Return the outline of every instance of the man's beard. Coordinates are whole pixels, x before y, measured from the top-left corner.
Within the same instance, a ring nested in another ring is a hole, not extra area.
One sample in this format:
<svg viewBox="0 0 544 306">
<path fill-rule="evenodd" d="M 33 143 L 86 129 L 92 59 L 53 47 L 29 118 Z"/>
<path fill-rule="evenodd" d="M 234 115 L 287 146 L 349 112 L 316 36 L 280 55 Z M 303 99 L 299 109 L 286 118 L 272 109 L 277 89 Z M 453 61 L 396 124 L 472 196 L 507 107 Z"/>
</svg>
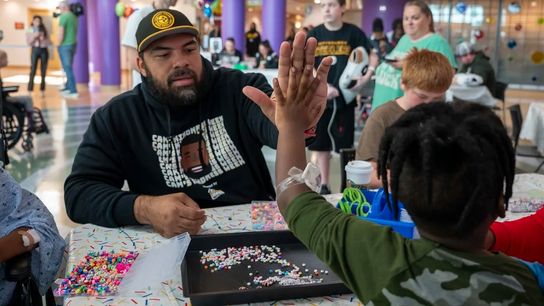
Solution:
<svg viewBox="0 0 544 306">
<path fill-rule="evenodd" d="M 188 106 L 197 103 L 199 95 L 198 88 L 198 83 L 196 75 L 193 71 L 187 68 L 179 68 L 170 73 L 167 78 L 167 88 L 161 85 L 153 76 L 147 67 L 143 67 L 146 71 L 147 77 L 142 77 L 142 81 L 147 85 L 152 95 L 156 97 L 160 102 L 172 105 L 177 105 Z M 175 79 L 184 76 L 190 76 L 193 81 L 193 84 L 188 86 L 171 86 Z"/>
</svg>

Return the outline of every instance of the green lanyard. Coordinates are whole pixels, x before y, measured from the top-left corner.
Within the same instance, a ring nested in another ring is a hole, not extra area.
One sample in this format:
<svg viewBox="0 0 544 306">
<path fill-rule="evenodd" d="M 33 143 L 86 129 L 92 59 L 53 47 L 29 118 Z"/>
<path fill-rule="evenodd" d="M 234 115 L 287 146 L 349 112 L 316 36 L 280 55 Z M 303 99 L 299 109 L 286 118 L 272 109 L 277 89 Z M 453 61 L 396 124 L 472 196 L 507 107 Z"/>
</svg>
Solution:
<svg viewBox="0 0 544 306">
<path fill-rule="evenodd" d="M 367 200 L 362 191 L 356 188 L 349 187 L 344 190 L 342 198 L 339 202 L 339 206 L 342 211 L 348 214 L 352 214 L 352 207 L 356 204 L 355 215 L 363 217 L 367 217 L 371 210 L 371 204 Z"/>
</svg>

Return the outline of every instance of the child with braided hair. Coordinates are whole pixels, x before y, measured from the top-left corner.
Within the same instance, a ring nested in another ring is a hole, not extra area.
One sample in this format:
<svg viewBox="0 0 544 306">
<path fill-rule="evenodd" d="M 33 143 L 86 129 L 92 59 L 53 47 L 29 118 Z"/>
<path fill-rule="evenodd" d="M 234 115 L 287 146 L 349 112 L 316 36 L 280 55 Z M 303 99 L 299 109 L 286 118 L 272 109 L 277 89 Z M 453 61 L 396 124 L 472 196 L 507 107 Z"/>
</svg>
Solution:
<svg viewBox="0 0 544 306">
<path fill-rule="evenodd" d="M 381 142 L 377 170 L 386 192 L 391 191 L 393 209 L 401 201 L 417 226 L 421 236 L 419 240 L 407 240 L 387 227 L 377 225 L 343 213 L 302 183 L 285 186 L 277 198 L 280 209 L 290 229 L 299 239 L 337 274 L 365 305 L 544 305 L 544 297 L 542 291 L 541 264 L 529 264 L 505 255 L 486 251 L 485 238 L 489 228 L 496 218 L 505 214 L 506 204 L 511 196 L 514 174 L 515 157 L 511 142 L 499 118 L 488 108 L 474 104 L 428 103 L 409 109 L 391 126 L 387 128 Z M 276 117 L 284 117 L 291 119 L 280 125 L 277 156 L 276 181 L 285 180 L 291 167 L 304 168 L 306 161 L 304 151 L 304 137 L 302 125 L 296 123 L 296 116 L 283 114 L 297 111 L 295 100 L 288 97 L 276 108 Z"/>
</svg>

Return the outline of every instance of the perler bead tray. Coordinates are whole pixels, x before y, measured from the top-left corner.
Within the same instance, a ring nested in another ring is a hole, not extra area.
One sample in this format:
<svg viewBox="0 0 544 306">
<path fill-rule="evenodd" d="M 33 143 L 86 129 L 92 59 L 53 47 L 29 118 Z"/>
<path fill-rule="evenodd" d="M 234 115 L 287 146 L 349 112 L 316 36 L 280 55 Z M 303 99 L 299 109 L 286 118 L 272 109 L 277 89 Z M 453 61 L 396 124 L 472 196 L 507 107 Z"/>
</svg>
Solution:
<svg viewBox="0 0 544 306">
<path fill-rule="evenodd" d="M 350 291 L 333 272 L 313 254 L 289 231 L 272 231 L 268 232 L 252 232 L 193 236 L 181 267 L 182 275 L 184 296 L 189 297 L 194 306 L 236 304 L 330 295 L 350 293 Z"/>
</svg>

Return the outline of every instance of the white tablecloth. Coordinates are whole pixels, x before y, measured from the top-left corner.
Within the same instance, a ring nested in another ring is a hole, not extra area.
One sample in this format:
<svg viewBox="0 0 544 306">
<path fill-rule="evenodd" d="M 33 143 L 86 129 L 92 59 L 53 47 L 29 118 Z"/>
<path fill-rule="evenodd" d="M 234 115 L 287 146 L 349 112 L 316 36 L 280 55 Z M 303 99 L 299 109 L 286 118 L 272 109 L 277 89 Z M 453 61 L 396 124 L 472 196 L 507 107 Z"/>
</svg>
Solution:
<svg viewBox="0 0 544 306">
<path fill-rule="evenodd" d="M 520 138 L 528 140 L 532 142 L 538 149 L 544 155 L 544 103 L 531 103 L 529 107 L 528 112 L 523 124 L 522 129 L 520 133 Z"/>
<path fill-rule="evenodd" d="M 91 251 L 136 251 L 143 254 L 166 239 L 152 231 L 151 227 L 143 227 L 107 228 L 86 224 L 71 231 L 68 249 L 68 257 L 66 267 L 68 272 Z M 103 297 L 87 296 L 79 296 L 64 298 L 64 305 L 68 306 L 107 305 L 151 305 L 156 306 L 161 305 L 165 306 L 176 305 L 185 306 L 190 305 L 190 299 L 184 297 L 180 271 L 179 279 L 164 282 L 161 291 L 140 290 L 136 291 L 130 296 L 107 296 Z M 251 204 L 206 209 L 207 220 L 199 234 L 227 233 L 251 231 L 252 227 L 250 218 Z M 363 305 L 353 294 L 286 300 L 275 302 L 255 303 L 250 305 Z M 341 194 L 326 196 L 331 203 L 335 203 L 341 198 Z"/>
<path fill-rule="evenodd" d="M 446 101 L 452 102 L 454 97 L 466 101 L 481 104 L 485 106 L 492 107 L 496 105 L 497 101 L 492 95 L 489 91 L 487 87 L 483 86 L 461 86 L 456 84 L 452 84 L 446 93 Z"/>
<path fill-rule="evenodd" d="M 274 77 L 277 77 L 278 73 L 278 69 L 247 69 L 249 70 L 244 70 L 245 73 L 259 73 L 263 74 L 266 78 L 271 87 L 272 86 Z"/>
<path fill-rule="evenodd" d="M 143 254 L 166 239 L 152 231 L 151 227 L 139 227 L 107 228 L 86 224 L 72 230 L 69 237 L 68 255 L 66 268 L 68 272 L 91 251 L 136 251 Z M 163 283 L 163 288 L 159 291 L 142 290 L 136 291 L 130 296 L 108 296 L 104 297 L 82 296 L 68 297 L 64 299 L 64 305 L 68 306 L 99 305 L 178 305 L 185 306 L 190 305 L 190 299 L 183 297 L 183 288 L 180 271 L 179 279 Z M 207 220 L 199 234 L 246 232 L 252 230 L 250 214 L 251 210 L 251 204 L 246 204 L 206 209 Z M 276 302 L 255 303 L 250 305 L 363 305 L 354 294 L 287 300 Z M 544 175 L 536 174 L 517 175 L 513 187 L 514 191 L 513 200 L 523 199 L 530 190 L 539 189 L 544 189 Z M 515 213 L 508 210 L 505 218 L 498 221 L 514 220 L 531 214 L 534 212 Z M 341 193 L 325 196 L 331 204 L 337 203 L 341 197 Z M 540 200 L 544 203 L 544 195 Z"/>
</svg>

